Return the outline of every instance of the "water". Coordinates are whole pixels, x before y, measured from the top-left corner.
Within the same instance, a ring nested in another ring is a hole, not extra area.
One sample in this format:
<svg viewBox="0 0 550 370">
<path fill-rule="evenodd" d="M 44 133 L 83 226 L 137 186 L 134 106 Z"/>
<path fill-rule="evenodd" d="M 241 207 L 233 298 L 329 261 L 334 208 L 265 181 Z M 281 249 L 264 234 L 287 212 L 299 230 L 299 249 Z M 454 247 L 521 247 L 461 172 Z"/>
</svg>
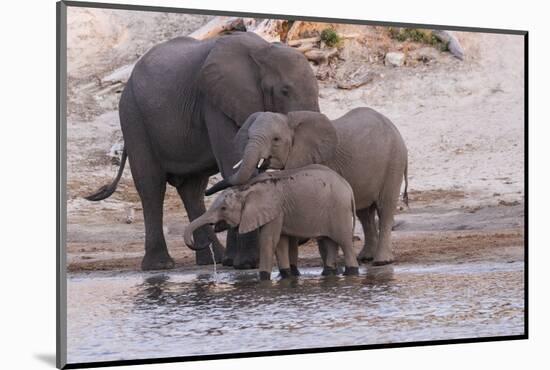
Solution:
<svg viewBox="0 0 550 370">
<path fill-rule="evenodd" d="M 213 264 L 213 274 L 214 282 L 217 282 L 218 280 L 217 269 L 217 265 L 215 255 L 212 244 L 211 242 L 208 246 L 210 251 Z"/>
<path fill-rule="evenodd" d="M 272 282 L 258 282 L 256 273 L 231 270 L 219 270 L 216 281 L 210 273 L 170 272 L 157 274 L 145 273 L 99 273 L 70 275 L 68 281 L 68 362 L 84 362 L 288 349 L 341 346 L 365 344 L 523 334 L 524 326 L 523 262 L 511 263 L 467 264 L 427 266 L 413 265 L 364 269 L 358 277 L 321 277 L 319 268 L 302 268 L 303 276 L 294 281 L 278 281 L 274 272 Z"/>
</svg>

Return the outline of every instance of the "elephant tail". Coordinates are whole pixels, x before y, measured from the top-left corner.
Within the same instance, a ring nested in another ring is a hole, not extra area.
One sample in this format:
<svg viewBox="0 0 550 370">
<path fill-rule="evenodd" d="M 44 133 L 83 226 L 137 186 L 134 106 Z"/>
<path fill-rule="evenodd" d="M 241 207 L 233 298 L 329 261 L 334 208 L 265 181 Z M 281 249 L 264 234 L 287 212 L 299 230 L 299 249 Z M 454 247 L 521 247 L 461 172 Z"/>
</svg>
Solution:
<svg viewBox="0 0 550 370">
<path fill-rule="evenodd" d="M 403 196 L 403 201 L 407 207 L 408 209 L 409 207 L 408 188 L 408 162 L 405 167 L 404 174 L 404 178 L 405 186 Z"/>
<path fill-rule="evenodd" d="M 113 182 L 108 185 L 102 186 L 99 190 L 92 194 L 84 198 L 90 201 L 99 201 L 107 198 L 112 195 L 115 191 L 120 180 L 124 169 L 127 158 L 127 152 L 125 146 L 122 153 L 121 162 L 117 174 Z"/>
</svg>

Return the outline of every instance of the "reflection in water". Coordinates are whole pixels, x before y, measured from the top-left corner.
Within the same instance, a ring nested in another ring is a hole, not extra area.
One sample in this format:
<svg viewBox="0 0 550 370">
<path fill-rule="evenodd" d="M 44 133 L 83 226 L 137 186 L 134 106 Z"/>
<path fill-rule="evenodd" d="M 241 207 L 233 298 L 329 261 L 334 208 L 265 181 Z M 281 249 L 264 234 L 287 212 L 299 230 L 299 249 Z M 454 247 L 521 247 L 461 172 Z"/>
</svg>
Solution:
<svg viewBox="0 0 550 370">
<path fill-rule="evenodd" d="M 391 265 L 375 266 L 370 266 L 367 271 L 365 282 L 369 284 L 374 284 L 387 283 L 394 279 L 394 266 L 390 264 Z"/>
<path fill-rule="evenodd" d="M 299 348 L 336 346 L 466 337 L 519 334 L 523 333 L 523 276 L 522 263 L 483 267 L 461 265 L 460 269 L 411 267 L 398 269 L 391 266 L 370 267 L 358 276 L 320 277 L 320 269 L 305 269 L 301 278 L 258 283 L 256 272 L 219 271 L 217 281 L 212 282 L 212 275 L 171 272 L 153 275 L 143 274 L 109 277 L 98 275 L 75 276 L 69 279 L 68 332 L 70 362 L 94 361 Z"/>
</svg>

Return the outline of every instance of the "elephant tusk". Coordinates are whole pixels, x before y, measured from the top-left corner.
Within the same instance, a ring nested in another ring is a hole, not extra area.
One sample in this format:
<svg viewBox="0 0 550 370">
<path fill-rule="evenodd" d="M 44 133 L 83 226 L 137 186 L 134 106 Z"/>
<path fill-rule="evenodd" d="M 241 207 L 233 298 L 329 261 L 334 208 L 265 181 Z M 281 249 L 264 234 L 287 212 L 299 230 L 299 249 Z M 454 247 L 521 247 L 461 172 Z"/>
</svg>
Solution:
<svg viewBox="0 0 550 370">
<path fill-rule="evenodd" d="M 236 163 L 233 167 L 233 169 L 235 169 L 239 166 L 240 166 L 243 161 L 242 158 L 240 161 Z"/>
<path fill-rule="evenodd" d="M 261 167 L 264 161 L 264 158 L 261 158 L 257 166 L 258 169 Z"/>
</svg>

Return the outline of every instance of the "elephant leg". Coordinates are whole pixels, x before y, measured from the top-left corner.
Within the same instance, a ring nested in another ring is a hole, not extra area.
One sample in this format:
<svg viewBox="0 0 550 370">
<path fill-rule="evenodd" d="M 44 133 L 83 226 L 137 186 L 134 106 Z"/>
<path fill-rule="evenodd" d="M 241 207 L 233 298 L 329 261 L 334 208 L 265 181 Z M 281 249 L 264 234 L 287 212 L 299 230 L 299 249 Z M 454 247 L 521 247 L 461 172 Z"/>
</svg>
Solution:
<svg viewBox="0 0 550 370">
<path fill-rule="evenodd" d="M 259 262 L 259 274 L 260 280 L 270 280 L 273 266 L 273 257 L 280 238 L 280 234 L 282 229 L 282 217 L 280 216 L 261 227 L 259 234 L 260 255 Z"/>
<path fill-rule="evenodd" d="M 237 246 L 236 250 L 236 254 L 233 261 L 233 267 L 236 269 L 253 269 L 258 267 L 259 251 L 258 244 L 259 246 L 259 234 L 258 229 L 249 233 L 243 234 L 237 234 L 236 242 Z"/>
<path fill-rule="evenodd" d="M 359 271 L 358 266 L 358 260 L 357 256 L 354 251 L 353 246 L 353 242 L 352 238 L 347 237 L 344 239 L 340 240 L 339 244 L 341 245 L 343 251 L 345 263 L 345 270 L 344 275 L 358 275 Z"/>
<path fill-rule="evenodd" d="M 391 235 L 394 218 L 395 204 L 391 203 L 386 206 L 379 209 L 379 226 L 380 230 L 379 235 L 379 241 L 377 249 L 374 255 L 373 265 L 378 266 L 392 263 L 394 259 L 391 244 Z"/>
<path fill-rule="evenodd" d="M 235 258 L 237 254 L 237 248 L 238 228 L 231 227 L 227 230 L 226 241 L 226 246 L 225 255 L 222 261 L 223 266 L 233 266 Z"/>
<path fill-rule="evenodd" d="M 135 185 L 141 200 L 143 209 L 145 228 L 145 254 L 141 266 L 143 270 L 148 270 L 169 269 L 174 267 L 174 262 L 168 252 L 163 230 L 163 205 L 166 187 L 166 177 L 161 168 L 155 162 L 148 153 L 142 153 L 142 155 L 130 157 L 131 166 L 131 170 Z"/>
<path fill-rule="evenodd" d="M 234 146 L 233 140 L 239 128 L 235 122 L 218 109 L 210 105 L 205 108 L 205 121 L 212 150 L 217 162 L 220 172 L 225 179 L 232 175 L 236 171 L 233 167 L 241 159 Z M 235 240 L 235 244 L 232 243 L 232 231 L 228 231 L 227 250 L 228 259 L 224 261 L 224 265 L 232 265 L 237 269 L 252 269 L 258 267 L 258 232 L 255 231 L 245 234 L 234 233 Z"/>
<path fill-rule="evenodd" d="M 337 275 L 337 268 L 338 248 L 338 244 L 328 238 L 324 237 L 319 239 L 318 240 L 318 246 L 319 250 L 323 263 L 323 268 L 322 275 L 324 276 Z"/>
<path fill-rule="evenodd" d="M 206 211 L 204 203 L 204 192 L 208 183 L 208 176 L 195 176 L 185 180 L 176 188 L 182 200 L 188 215 L 190 222 L 199 217 Z M 221 262 L 225 252 L 224 248 L 219 241 L 210 225 L 206 225 L 194 231 L 193 235 L 197 248 L 206 248 L 196 251 L 196 265 L 206 265 L 213 264 L 211 252 L 207 245 L 212 244 L 212 248 L 214 252 L 215 262 L 217 263 Z"/>
<path fill-rule="evenodd" d="M 357 215 L 362 225 L 364 233 L 364 245 L 357 259 L 361 262 L 365 262 L 373 260 L 378 244 L 378 231 L 375 219 L 376 205 L 372 204 L 369 208 L 363 209 L 357 211 Z"/>
<path fill-rule="evenodd" d="M 147 132 L 145 128 L 143 118 L 136 106 L 131 88 L 124 90 L 120 100 L 119 109 L 120 121 L 133 179 L 142 204 L 145 228 L 145 255 L 141 264 L 143 270 L 169 269 L 174 267 L 174 261 L 169 255 L 163 231 L 163 204 L 166 187 L 167 176 L 156 158 Z"/>
<path fill-rule="evenodd" d="M 290 267 L 289 248 L 289 238 L 286 236 L 281 236 L 278 243 L 276 247 L 276 252 L 277 262 L 281 278 L 284 279 L 288 278 L 292 276 Z"/>
<path fill-rule="evenodd" d="M 301 274 L 297 267 L 298 259 L 298 239 L 293 237 L 289 237 L 289 245 L 288 249 L 289 251 L 290 269 L 293 276 L 300 276 Z"/>
</svg>

